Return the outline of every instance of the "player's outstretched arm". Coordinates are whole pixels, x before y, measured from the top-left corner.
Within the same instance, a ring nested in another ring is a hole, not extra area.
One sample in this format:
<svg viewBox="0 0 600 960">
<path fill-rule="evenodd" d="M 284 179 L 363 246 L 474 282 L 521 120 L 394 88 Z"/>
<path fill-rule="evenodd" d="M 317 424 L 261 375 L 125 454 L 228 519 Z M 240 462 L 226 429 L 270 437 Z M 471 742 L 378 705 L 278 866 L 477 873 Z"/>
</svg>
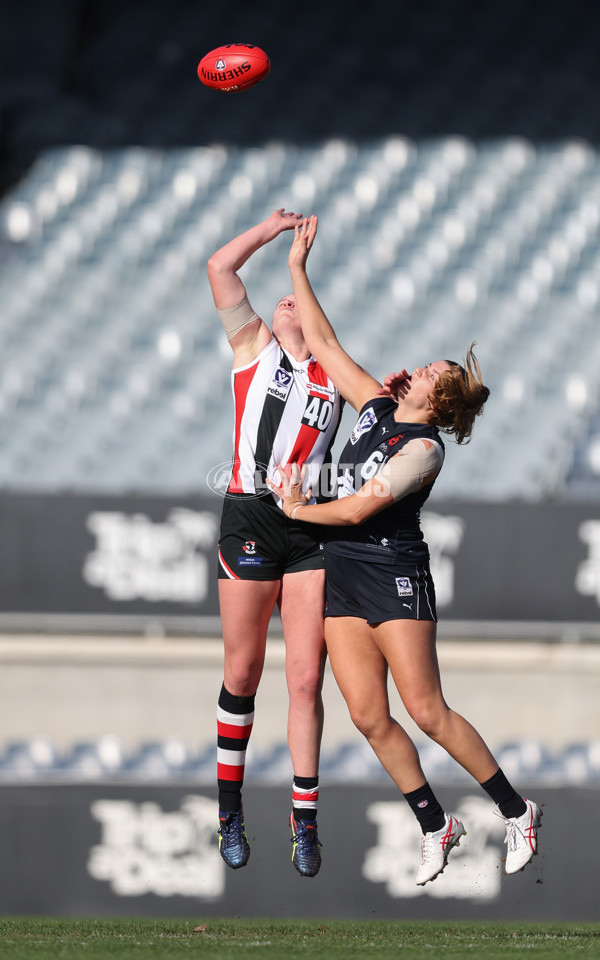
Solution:
<svg viewBox="0 0 600 960">
<path fill-rule="evenodd" d="M 312 216 L 295 226 L 295 233 L 288 260 L 298 312 L 304 338 L 309 349 L 327 373 L 341 394 L 355 409 L 360 410 L 366 401 L 376 396 L 382 385 L 354 361 L 346 352 L 338 341 L 332 326 L 320 305 L 309 281 L 306 270 L 306 261 L 316 235 L 318 217 Z"/>
<path fill-rule="evenodd" d="M 303 215 L 287 212 L 282 208 L 275 211 L 265 220 L 242 233 L 217 250 L 208 260 L 207 271 L 212 294 L 218 309 L 232 307 L 241 302 L 246 296 L 246 291 L 238 272 L 254 252 L 276 237 L 285 230 L 293 229 Z"/>
<path fill-rule="evenodd" d="M 397 501 L 417 491 L 434 480 L 442 468 L 444 457 L 441 445 L 426 438 L 414 438 L 386 463 L 376 475 L 368 480 L 355 492 L 326 503 L 310 504 L 312 491 L 302 492 L 303 473 L 295 462 L 286 470 L 279 463 L 278 468 L 281 483 L 277 485 L 267 478 L 267 483 L 271 489 L 281 500 L 284 513 L 292 519 L 333 526 L 344 526 L 360 524 Z"/>
<path fill-rule="evenodd" d="M 207 265 L 208 277 L 214 301 L 226 334 L 234 353 L 234 366 L 241 366 L 252 361 L 268 344 L 273 334 L 253 310 L 248 301 L 246 290 L 238 272 L 251 255 L 285 230 L 292 229 L 302 216 L 281 208 L 275 211 L 265 220 L 237 236 L 222 247 L 211 256 Z"/>
<path fill-rule="evenodd" d="M 382 483 L 377 476 L 369 480 L 357 493 L 321 504 L 309 504 L 313 490 L 308 490 L 305 494 L 302 490 L 302 473 L 297 463 L 292 463 L 288 473 L 280 463 L 278 466 L 281 482 L 278 486 L 268 478 L 266 482 L 271 489 L 281 500 L 283 511 L 290 519 L 331 526 L 351 526 L 363 523 L 366 519 L 390 505 L 394 501 L 387 481 Z"/>
</svg>

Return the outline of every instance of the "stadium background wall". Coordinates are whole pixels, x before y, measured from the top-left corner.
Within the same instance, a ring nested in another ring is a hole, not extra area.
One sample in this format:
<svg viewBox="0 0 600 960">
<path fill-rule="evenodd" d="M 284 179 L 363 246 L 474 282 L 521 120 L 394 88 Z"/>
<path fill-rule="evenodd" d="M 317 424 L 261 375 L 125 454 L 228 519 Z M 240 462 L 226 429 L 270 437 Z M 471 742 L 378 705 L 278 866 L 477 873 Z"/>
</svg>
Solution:
<svg viewBox="0 0 600 960">
<path fill-rule="evenodd" d="M 216 497 L 181 498 L 153 497 L 34 496 L 6 494 L 0 497 L 0 619 L 4 628 L 36 627 L 62 617 L 61 628 L 68 628 L 69 617 L 85 616 L 92 629 L 105 621 L 122 630 L 136 629 L 147 622 L 162 623 L 169 632 L 213 633 L 218 625 L 217 576 L 217 549 L 220 500 Z M 464 621 L 517 622 L 532 626 L 544 622 L 562 639 L 597 639 L 600 598 L 600 507 L 594 503 L 483 503 L 431 502 L 421 517 L 431 552 L 441 625 Z"/>
<path fill-rule="evenodd" d="M 260 787 L 248 792 L 245 808 L 253 854 L 244 871 L 227 871 L 218 853 L 214 828 L 216 801 L 212 790 L 192 783 L 177 786 L 83 785 L 4 787 L 0 792 L 0 874 L 4 913 L 75 916 L 272 916 L 334 918 L 463 919 L 597 921 L 597 890 L 592 850 L 583 831 L 561 831 L 560 822 L 593 822 L 599 799 L 597 788 L 543 789 L 536 785 L 536 797 L 547 804 L 549 815 L 542 825 L 540 853 L 524 873 L 508 878 L 502 872 L 504 826 L 481 791 L 454 787 L 442 790 L 444 802 L 467 821 L 468 834 L 442 877 L 421 889 L 413 883 L 419 858 L 418 830 L 407 806 L 392 787 L 356 785 L 327 789 L 320 810 L 324 860 L 320 875 L 309 883 L 294 872 L 290 861 L 291 849 L 285 814 L 289 800 L 288 788 Z M 351 824 L 354 838 L 352 844 L 345 842 Z M 343 800 L 344 818 L 337 815 Z"/>
</svg>

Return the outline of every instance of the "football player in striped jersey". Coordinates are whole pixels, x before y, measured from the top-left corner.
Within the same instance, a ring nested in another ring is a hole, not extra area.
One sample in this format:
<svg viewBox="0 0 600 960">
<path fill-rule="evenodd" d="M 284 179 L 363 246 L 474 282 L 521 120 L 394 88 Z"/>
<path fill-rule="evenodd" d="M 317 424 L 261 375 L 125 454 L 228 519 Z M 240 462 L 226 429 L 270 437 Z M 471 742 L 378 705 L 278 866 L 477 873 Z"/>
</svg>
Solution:
<svg viewBox="0 0 600 960">
<path fill-rule="evenodd" d="M 319 789 L 318 770 L 323 721 L 322 687 L 325 658 L 323 619 L 324 593 L 324 563 L 321 531 L 301 523 L 290 525 L 266 481 L 278 477 L 278 464 L 301 462 L 309 483 L 316 492 L 323 465 L 331 465 L 331 450 L 342 411 L 341 396 L 306 346 L 293 294 L 283 296 L 274 307 L 271 330 L 252 308 L 239 270 L 255 252 L 298 224 L 302 216 L 279 209 L 220 248 L 208 261 L 208 275 L 214 301 L 233 353 L 232 383 L 234 414 L 232 471 L 223 502 L 219 546 L 219 596 L 224 648 L 224 677 L 217 708 L 219 815 L 219 848 L 224 861 L 234 870 L 247 864 L 250 848 L 245 830 L 242 796 L 246 751 L 254 719 L 255 698 L 264 666 L 267 630 L 276 603 L 279 607 L 286 651 L 285 669 L 289 699 L 287 735 L 293 770 L 291 825 L 293 864 L 301 875 L 314 877 L 322 865 L 316 818 Z"/>
</svg>

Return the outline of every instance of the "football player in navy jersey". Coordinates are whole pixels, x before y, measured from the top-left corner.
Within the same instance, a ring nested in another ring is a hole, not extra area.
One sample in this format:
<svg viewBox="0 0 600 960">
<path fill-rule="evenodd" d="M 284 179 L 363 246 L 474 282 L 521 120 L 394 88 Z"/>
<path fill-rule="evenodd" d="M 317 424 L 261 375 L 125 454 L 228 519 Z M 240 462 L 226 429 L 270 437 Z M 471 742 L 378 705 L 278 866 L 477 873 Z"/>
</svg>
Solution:
<svg viewBox="0 0 600 960">
<path fill-rule="evenodd" d="M 233 352 L 234 446 L 231 476 L 223 503 L 219 544 L 219 596 L 224 648 L 224 678 L 217 705 L 219 816 L 219 848 L 224 861 L 235 870 L 247 864 L 250 849 L 245 830 L 242 796 L 246 751 L 254 719 L 255 697 L 263 670 L 268 625 L 276 603 L 279 607 L 286 650 L 286 676 L 289 698 L 287 732 L 293 771 L 291 825 L 292 833 L 292 863 L 302 876 L 316 876 L 322 862 L 317 828 L 318 772 L 323 720 L 322 687 L 325 658 L 323 618 L 324 596 L 324 561 L 320 528 L 298 523 L 291 526 L 265 481 L 278 476 L 278 464 L 299 461 L 315 483 L 324 464 L 331 465 L 331 451 L 342 410 L 341 396 L 306 346 L 293 295 L 284 296 L 275 306 L 271 330 L 253 310 L 238 271 L 253 253 L 299 223 L 300 215 L 280 209 L 218 249 L 208 261 L 208 276 L 215 304 Z"/>
<path fill-rule="evenodd" d="M 449 853 L 466 832 L 462 823 L 443 809 L 425 777 L 415 744 L 390 713 L 387 683 L 388 667 L 407 711 L 420 729 L 441 746 L 477 780 L 501 811 L 506 823 L 506 874 L 521 871 L 537 851 L 537 831 L 542 813 L 538 805 L 516 793 L 478 732 L 444 701 L 436 650 L 436 606 L 428 552 L 419 524 L 419 513 L 444 462 L 442 432 L 453 436 L 458 443 L 467 442 L 488 396 L 472 346 L 463 365 L 438 359 L 412 371 L 402 370 L 385 378 L 383 385 L 357 365 L 342 348 L 313 291 L 306 272 L 306 260 L 318 229 L 316 216 L 298 223 L 288 260 L 305 342 L 349 403 L 360 415 L 340 459 L 337 501 L 313 505 L 299 467 L 280 471 L 279 483 L 269 482 L 281 495 L 285 513 L 296 522 L 329 524 L 326 545 L 326 640 L 333 671 L 354 722 L 406 798 L 422 829 L 422 861 L 415 880 L 420 886 L 434 879 L 445 867 Z"/>
</svg>

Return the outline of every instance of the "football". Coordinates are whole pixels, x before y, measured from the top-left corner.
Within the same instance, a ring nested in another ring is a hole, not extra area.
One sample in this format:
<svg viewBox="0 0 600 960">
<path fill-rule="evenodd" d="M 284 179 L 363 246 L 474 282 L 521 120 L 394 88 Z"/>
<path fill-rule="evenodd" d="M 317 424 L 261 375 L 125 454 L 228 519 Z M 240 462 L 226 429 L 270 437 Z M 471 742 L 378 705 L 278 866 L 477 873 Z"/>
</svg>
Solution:
<svg viewBox="0 0 600 960">
<path fill-rule="evenodd" d="M 250 88 L 264 79 L 270 71 L 270 59 L 260 47 L 245 43 L 236 43 L 221 46 L 207 53 L 199 62 L 197 70 L 199 78 L 204 85 L 223 92 L 236 92 Z"/>
</svg>

